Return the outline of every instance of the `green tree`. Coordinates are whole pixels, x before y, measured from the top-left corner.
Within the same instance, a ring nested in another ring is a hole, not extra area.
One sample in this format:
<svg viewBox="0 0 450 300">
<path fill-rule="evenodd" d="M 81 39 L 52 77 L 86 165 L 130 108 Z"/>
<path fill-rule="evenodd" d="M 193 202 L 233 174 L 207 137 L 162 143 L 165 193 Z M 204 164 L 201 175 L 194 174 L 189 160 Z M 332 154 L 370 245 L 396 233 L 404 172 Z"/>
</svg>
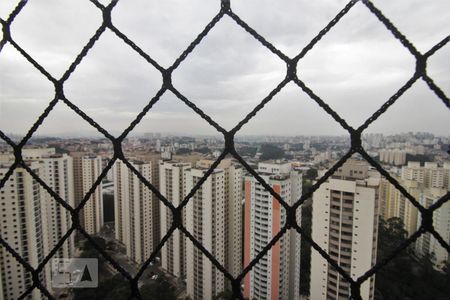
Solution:
<svg viewBox="0 0 450 300">
<path fill-rule="evenodd" d="M 248 146 L 244 146 L 240 148 L 239 149 L 238 151 L 241 156 L 248 156 L 253 157 L 255 156 L 257 152 L 257 148 L 255 147 Z"/>
<path fill-rule="evenodd" d="M 302 185 L 302 195 L 306 194 L 310 189 L 312 186 L 312 181 L 307 179 L 304 177 L 303 176 Z"/>
<path fill-rule="evenodd" d="M 102 237 L 94 236 L 92 238 L 95 243 L 101 248 L 104 249 L 106 245 L 106 241 Z M 83 250 L 95 249 L 95 247 L 89 240 L 85 240 L 83 246 Z"/>
<path fill-rule="evenodd" d="M 450 294 L 450 282 L 446 267 L 441 271 L 436 270 L 434 266 L 434 257 L 431 255 L 426 255 L 422 257 L 417 257 L 411 249 L 407 249 L 397 254 L 397 256 L 377 272 L 375 282 L 377 299 L 392 300 L 408 299 L 415 300 L 442 300 L 447 299 Z M 382 260 L 392 253 L 399 245 L 407 239 L 407 233 L 400 218 L 392 218 L 385 221 L 380 219 L 379 231 L 378 254 L 377 252 L 378 260 Z"/>
<path fill-rule="evenodd" d="M 193 151 L 192 150 L 187 148 L 181 148 L 176 151 L 178 155 L 189 154 Z"/>
<path fill-rule="evenodd" d="M 114 196 L 110 194 L 103 194 L 103 198 L 104 214 L 104 222 L 113 222 L 114 220 Z"/>
<path fill-rule="evenodd" d="M 128 299 L 131 295 L 129 283 L 122 275 L 118 274 L 114 276 L 105 280 L 99 282 L 99 286 L 96 288 L 84 288 L 74 289 L 74 300 L 81 300 L 90 299 L 94 300 L 109 299 Z"/>
<path fill-rule="evenodd" d="M 49 144 L 49 147 L 51 147 L 55 148 L 55 153 L 60 154 L 69 154 L 69 151 L 63 148 L 62 148 L 58 145 L 53 144 Z"/>
<path fill-rule="evenodd" d="M 202 147 L 202 148 L 195 149 L 196 152 L 204 154 L 208 154 L 210 153 L 210 149 L 206 147 Z"/>
<path fill-rule="evenodd" d="M 214 297 L 213 296 L 213 300 L 230 300 L 234 299 L 232 291 L 228 290 L 225 290 L 221 292 Z"/>
<path fill-rule="evenodd" d="M 294 156 L 290 154 L 286 154 L 286 152 L 283 157 L 283 158 L 287 160 L 291 160 L 294 159 Z"/>
<path fill-rule="evenodd" d="M 280 159 L 283 158 L 284 154 L 284 150 L 272 144 L 262 144 L 260 151 L 262 154 L 260 158 L 262 159 L 260 160 Z"/>
<path fill-rule="evenodd" d="M 426 162 L 434 161 L 434 155 L 428 154 L 417 154 L 415 155 L 407 153 L 406 156 L 406 160 L 407 162 L 411 161 L 420 162 L 421 164 L 425 164 L 423 163 Z"/>
<path fill-rule="evenodd" d="M 407 236 L 407 232 L 404 227 L 403 221 L 399 217 L 395 217 L 387 220 L 380 219 L 379 226 L 379 240 L 378 255 L 377 253 L 378 260 L 383 259 L 388 255 L 402 243 L 406 240 Z"/>
<path fill-rule="evenodd" d="M 164 276 L 160 275 L 157 279 L 148 284 L 141 287 L 140 292 L 141 295 L 144 300 L 160 299 L 161 300 L 176 300 L 176 296 L 174 292 L 174 289 Z"/>
<path fill-rule="evenodd" d="M 302 234 L 301 239 L 301 252 L 300 265 L 302 271 L 300 275 L 300 293 L 303 295 L 309 295 L 310 291 L 310 278 L 311 256 L 311 246 Z M 301 226 L 307 236 L 311 236 L 312 214 L 312 202 L 309 198 L 302 206 L 301 214 L 302 214 L 301 222 Z"/>
<path fill-rule="evenodd" d="M 318 174 L 318 173 L 317 169 L 313 168 L 311 168 L 307 170 L 305 176 L 307 179 L 312 180 L 316 179 L 316 178 Z"/>
<path fill-rule="evenodd" d="M 90 241 L 86 240 L 84 240 L 82 245 L 83 245 L 81 249 L 82 251 L 80 255 L 80 258 L 96 258 L 98 261 L 99 272 L 104 272 L 105 270 L 105 259 L 102 254 L 98 251 Z M 106 242 L 103 238 L 95 236 L 91 237 L 97 244 L 102 249 L 106 249 Z"/>
<path fill-rule="evenodd" d="M 119 274 L 100 282 L 98 287 L 96 288 L 74 289 L 74 300 L 83 300 L 87 299 L 98 300 L 123 299 L 129 299 L 131 295 L 131 287 L 129 281 Z M 156 299 L 161 300 L 176 300 L 174 289 L 169 283 L 164 276 L 160 276 L 159 278 L 147 284 L 143 285 L 139 290 L 143 300 L 152 300 Z"/>
</svg>

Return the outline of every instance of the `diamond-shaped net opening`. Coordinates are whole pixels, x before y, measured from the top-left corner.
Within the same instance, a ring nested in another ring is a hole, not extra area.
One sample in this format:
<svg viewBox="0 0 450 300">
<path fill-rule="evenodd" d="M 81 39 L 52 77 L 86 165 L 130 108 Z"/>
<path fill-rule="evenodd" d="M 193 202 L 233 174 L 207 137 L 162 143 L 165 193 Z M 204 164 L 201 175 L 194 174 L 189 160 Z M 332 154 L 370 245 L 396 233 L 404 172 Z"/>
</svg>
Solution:
<svg viewBox="0 0 450 300">
<path fill-rule="evenodd" d="M 351 299 L 361 299 L 364 283 L 371 280 L 372 276 L 384 268 L 403 251 L 418 239 L 433 238 L 449 253 L 448 237 L 442 237 L 435 215 L 445 208 L 450 196 L 448 192 L 441 194 L 430 204 L 419 204 L 419 200 L 414 197 L 373 158 L 363 148 L 362 135 L 368 127 L 394 105 L 405 92 L 418 81 L 422 81 L 438 98 L 429 101 L 442 101 L 446 108 L 450 107 L 449 99 L 445 92 L 427 71 L 427 60 L 450 41 L 449 35 L 425 52 L 419 51 L 397 27 L 370 1 L 353 0 L 346 4 L 326 26 L 295 56 L 287 56 L 234 12 L 228 0 L 223 0 L 217 13 L 197 36 L 168 68 L 163 67 L 151 54 L 151 47 L 142 48 L 125 34 L 115 25 L 114 14 L 118 0 L 104 1 L 91 0 L 92 8 L 102 15 L 101 23 L 78 54 L 63 73 L 46 63 L 46 57 L 28 48 L 19 37 L 14 35 L 14 26 L 28 5 L 38 4 L 21 0 L 8 16 L 3 13 L 1 21 L 3 34 L 0 44 L 1 57 L 13 48 L 34 68 L 54 87 L 55 93 L 39 116 L 23 138 L 9 137 L 6 132 L 0 131 L 0 138 L 12 148 L 14 153 L 14 163 L 6 169 L 0 183 L 0 189 L 6 189 L 18 173 L 33 178 L 30 182 L 45 189 L 57 203 L 71 214 L 73 224 L 45 257 L 43 253 L 37 260 L 44 264 L 29 264 L 23 254 L 16 251 L 12 240 L 5 236 L 0 236 L 1 251 L 13 257 L 28 273 L 26 288 L 21 298 L 34 293 L 42 293 L 50 299 L 54 298 L 41 283 L 46 265 L 75 231 L 113 268 L 109 271 L 120 273 L 111 279 L 110 284 L 120 286 L 121 297 L 145 298 L 143 291 L 139 292 L 139 281 L 145 270 L 156 257 L 159 251 L 170 246 L 170 241 L 178 235 L 182 238 L 186 236 L 192 244 L 189 248 L 201 253 L 230 282 L 231 296 L 242 299 L 241 284 L 254 266 L 263 261 L 264 254 L 280 246 L 282 236 L 295 230 L 310 244 L 323 260 L 327 261 L 345 279 Z M 412 203 L 418 208 L 421 222 L 418 230 L 405 239 L 362 275 L 350 275 L 333 259 L 332 254 L 325 251 L 305 232 L 296 216 L 301 213 L 301 206 L 326 180 L 333 173 L 338 170 L 349 157 L 356 152 L 382 175 Z M 353 9 L 355 5 L 372 15 L 391 35 L 407 50 L 409 57 L 416 61 L 415 71 L 408 80 L 394 90 L 393 94 L 386 97 L 385 101 L 359 128 L 354 128 L 321 97 L 322 93 L 316 91 L 309 86 L 308 80 L 303 80 L 301 70 L 297 71 L 297 63 L 308 56 L 335 25 Z M 237 149 L 242 150 L 241 146 L 235 147 L 234 136 L 269 102 L 289 83 L 296 85 L 309 99 L 319 106 L 336 121 L 335 126 L 340 126 L 347 132 L 351 142 L 351 149 L 343 156 L 305 193 L 294 203 L 285 201 L 277 190 L 266 184 L 254 169 L 238 154 Z M 197 102 L 172 83 L 172 75 L 204 40 L 214 28 L 223 22 L 222 17 L 242 28 L 249 36 L 287 65 L 285 78 L 265 96 L 259 95 L 261 102 L 231 130 L 223 129 L 222 122 L 207 114 Z M 247 267 L 239 274 L 231 274 L 216 257 L 197 240 L 195 234 L 183 224 L 183 215 L 188 205 L 196 203 L 195 195 L 214 174 L 214 168 L 229 154 L 242 164 L 244 170 L 252 175 L 273 197 L 272 201 L 286 210 L 286 224 L 280 224 L 280 230 Z M 181 102 L 206 121 L 215 132 L 223 135 L 226 147 L 192 187 L 191 191 L 179 199 L 177 203 L 168 201 L 166 192 L 158 189 L 123 153 L 125 139 L 148 113 L 163 94 L 170 92 Z M 135 276 L 125 268 L 102 246 L 102 241 L 90 234 L 91 229 L 81 227 L 80 222 L 83 207 L 93 204 L 96 192 L 116 161 L 124 166 L 126 171 L 131 171 L 166 211 L 165 229 L 161 228 L 161 242 L 154 249 Z M 97 114 L 82 110 L 74 96 L 64 93 L 67 82 L 76 76 L 78 69 L 82 70 L 84 60 L 88 58 L 103 35 L 114 35 L 133 51 L 132 55 L 143 57 L 142 61 L 161 73 L 162 85 L 155 95 L 147 95 L 147 105 L 131 117 L 132 121 L 121 134 L 112 134 L 96 120 Z M 74 207 L 68 206 L 57 190 L 52 190 L 33 169 L 33 165 L 25 161 L 23 149 L 56 106 L 65 104 L 113 144 L 114 153 L 108 163 L 99 167 L 99 172 L 86 187 L 84 193 L 78 197 Z M 157 284 L 163 285 L 167 279 L 162 275 Z M 55 77 L 54 73 L 60 73 L 62 77 Z M 12 212 L 6 217 L 14 217 Z"/>
</svg>

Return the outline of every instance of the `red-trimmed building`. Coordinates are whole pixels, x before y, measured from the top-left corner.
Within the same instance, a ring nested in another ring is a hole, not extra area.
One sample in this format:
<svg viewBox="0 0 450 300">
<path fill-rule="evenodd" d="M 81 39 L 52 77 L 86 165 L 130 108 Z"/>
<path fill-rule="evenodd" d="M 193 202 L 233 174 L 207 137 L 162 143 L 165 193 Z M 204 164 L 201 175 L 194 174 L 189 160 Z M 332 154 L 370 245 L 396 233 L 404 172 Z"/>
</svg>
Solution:
<svg viewBox="0 0 450 300">
<path fill-rule="evenodd" d="M 294 230 L 289 230 L 283 236 L 259 261 L 246 276 L 244 280 L 244 297 L 250 299 L 272 300 L 291 299 L 298 299 L 299 293 L 300 259 L 300 235 Z M 245 176 L 244 246 L 244 267 L 246 267 L 283 227 L 286 220 L 286 212 L 277 200 L 252 176 Z M 300 198 L 302 190 L 302 174 L 292 170 L 290 163 L 267 162 L 258 164 L 258 173 L 288 204 L 292 204 Z M 299 209 L 297 213 L 297 221 L 300 225 L 301 213 Z"/>
</svg>

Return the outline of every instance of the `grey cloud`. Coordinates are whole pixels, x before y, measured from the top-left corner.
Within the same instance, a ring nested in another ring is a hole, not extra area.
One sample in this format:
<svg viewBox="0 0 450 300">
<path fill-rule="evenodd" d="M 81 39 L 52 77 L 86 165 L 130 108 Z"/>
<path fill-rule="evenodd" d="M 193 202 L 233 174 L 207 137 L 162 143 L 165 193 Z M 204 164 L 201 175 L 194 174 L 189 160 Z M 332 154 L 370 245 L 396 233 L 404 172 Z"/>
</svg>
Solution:
<svg viewBox="0 0 450 300">
<path fill-rule="evenodd" d="M 47 135 L 54 136 L 64 136 L 62 137 L 71 136 L 79 137 L 86 136 L 100 138 L 104 136 L 88 123 L 69 108 L 68 106 L 61 102 L 59 102 L 50 113 L 41 126 L 37 129 L 36 135 L 39 135 L 43 136 Z M 116 122 L 120 122 L 120 116 L 117 115 Z M 107 115 L 110 117 L 113 115 L 111 113 Z"/>
<path fill-rule="evenodd" d="M 100 25 L 102 20 L 100 11 L 87 1 L 69 0 L 62 1 L 56 0 L 46 0 L 42 1 L 28 1 L 28 2 L 13 22 L 11 28 L 11 34 L 15 41 L 33 57 L 36 61 L 47 69 L 54 77 L 60 77 L 63 71 L 67 69 L 89 39 Z"/>
<path fill-rule="evenodd" d="M 240 17 L 273 44 L 288 55 L 292 57 L 298 54 L 302 48 L 306 46 L 315 36 L 344 6 L 346 1 L 335 1 L 331 0 L 319 1 L 297 1 L 293 0 L 283 1 L 277 1 L 263 0 L 261 1 L 236 1 L 232 2 L 232 8 Z"/>
<path fill-rule="evenodd" d="M 242 129 L 239 134 L 242 135 L 251 135 L 263 133 L 269 135 L 286 135 L 287 132 L 291 135 L 304 135 L 305 133 L 313 135 L 345 135 L 346 131 L 316 103 L 303 92 L 300 88 L 290 82 L 282 91 L 278 94 L 251 120 Z"/>
<path fill-rule="evenodd" d="M 182 134 L 218 134 L 215 128 L 214 128 L 193 111 L 170 92 L 166 92 L 156 104 L 152 108 L 149 112 L 136 127 L 134 133 L 155 132 L 160 132 Z"/>
<path fill-rule="evenodd" d="M 447 96 L 450 95 L 450 47 L 447 45 L 446 47 L 442 48 L 437 52 L 428 60 L 427 65 L 427 73 L 435 82 L 445 92 Z"/>
<path fill-rule="evenodd" d="M 3 49 L 0 56 L 0 130 L 10 133 L 11 132 L 25 134 L 48 104 L 54 98 L 53 86 L 39 71 L 35 69 L 10 45 L 6 45 Z"/>
<path fill-rule="evenodd" d="M 382 131 L 389 134 L 411 131 L 412 128 L 417 131 L 429 131 L 431 127 L 434 133 L 442 135 L 448 135 L 449 127 L 448 125 L 450 117 L 450 112 L 442 102 L 442 100 L 438 98 L 431 92 L 423 81 L 418 81 L 401 97 L 377 120 L 368 128 L 368 132 L 378 132 Z"/>
<path fill-rule="evenodd" d="M 360 2 L 299 62 L 298 75 L 311 89 L 354 126 L 358 126 L 414 74 L 415 64 L 414 58 Z M 235 125 L 249 112 L 285 77 L 286 64 L 261 45 L 226 15 L 172 75 L 175 87 L 228 130 Z M 107 30 L 78 67 L 65 86 L 66 96 L 107 129 L 117 134 L 128 125 L 161 87 L 161 75 L 112 33 Z M 24 49 L 55 76 L 61 75 L 101 23 L 101 14 L 89 1 L 67 0 L 29 1 L 12 26 L 13 36 Z M 162 65 L 168 68 L 220 9 L 220 1 L 198 0 L 193 1 L 175 0 L 168 1 L 120 0 L 112 14 L 113 24 Z M 347 4 L 347 0 L 297 1 L 246 0 L 232 2 L 232 8 L 242 19 L 289 56 L 294 56 Z M 0 130 L 7 132 L 25 132 L 51 99 L 53 87 L 7 44 L 0 54 Z M 290 84 L 251 121 L 242 130 L 246 134 L 345 134 L 316 103 L 297 87 Z M 450 26 L 450 2 L 443 0 L 423 1 L 376 1 L 375 3 L 421 51 L 425 51 L 448 34 Z M 378 120 L 368 129 L 388 132 L 392 128 L 405 131 L 422 130 L 450 134 L 443 124 L 450 113 L 422 83 L 399 99 L 399 103 L 421 104 L 437 100 L 424 108 L 429 111 L 417 118 L 431 118 L 430 122 L 409 122 L 408 118 L 417 114 L 412 105 L 404 107 L 396 104 L 388 112 L 399 111 L 398 124 L 409 124 L 404 126 L 394 125 L 393 117 Z M 188 129 L 194 133 L 215 133 L 211 127 L 168 91 L 149 113 L 135 132 L 155 131 L 178 132 Z M 61 103 L 38 132 L 57 134 L 74 132 L 74 124 L 80 124 L 80 131 L 93 132 L 84 122 Z M 449 45 L 445 45 L 428 63 L 428 73 L 448 95 L 450 83 Z M 11 8 L 11 1 L 0 1 L 0 16 L 4 17 Z M 26 118 L 16 116 L 18 111 L 24 111 Z"/>
<path fill-rule="evenodd" d="M 449 14 L 450 10 L 450 2 L 445 0 L 402 0 L 392 1 L 378 0 L 374 2 L 383 12 L 396 26 L 421 52 L 425 52 L 439 42 L 449 34 L 450 22 Z"/>
<path fill-rule="evenodd" d="M 214 1 L 195 0 L 187 1 L 182 0 L 162 1 L 155 1 L 138 0 L 134 1 L 119 1 L 113 12 L 112 18 L 114 23 L 120 30 L 126 34 L 164 67 L 169 67 L 175 60 L 188 46 L 218 12 L 220 8 L 220 1 Z"/>
<path fill-rule="evenodd" d="M 87 55 L 67 82 L 65 86 L 66 96 L 94 119 L 100 118 L 99 123 L 104 116 L 96 114 L 105 107 L 113 113 L 114 109 L 120 112 L 126 111 L 130 112 L 128 122 L 113 124 L 113 128 L 106 128 L 118 130 L 124 129 L 144 107 L 160 88 L 162 83 L 161 75 L 156 69 L 110 32 L 105 32 Z"/>
</svg>

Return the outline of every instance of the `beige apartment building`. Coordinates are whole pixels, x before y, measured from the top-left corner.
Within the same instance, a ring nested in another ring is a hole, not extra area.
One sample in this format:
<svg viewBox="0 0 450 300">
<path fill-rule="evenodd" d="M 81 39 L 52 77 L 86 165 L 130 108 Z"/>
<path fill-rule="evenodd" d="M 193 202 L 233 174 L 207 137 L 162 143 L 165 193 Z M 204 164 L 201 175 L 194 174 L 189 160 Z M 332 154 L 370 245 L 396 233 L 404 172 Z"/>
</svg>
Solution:
<svg viewBox="0 0 450 300">
<path fill-rule="evenodd" d="M 153 198 L 153 194 L 125 164 L 121 161 L 117 161 L 113 167 L 114 176 L 115 226 L 115 238 L 125 245 L 127 256 L 134 261 L 140 264 L 144 262 L 149 258 L 155 247 L 154 240 L 155 224 L 159 224 L 159 219 L 155 219 L 153 213 L 155 209 L 155 203 Z M 144 178 L 151 182 L 152 180 L 152 163 L 135 160 L 129 160 L 132 165 L 141 173 Z"/>
<path fill-rule="evenodd" d="M 421 235 L 417 240 L 415 244 L 416 253 L 420 255 L 431 255 L 435 260 L 436 267 L 442 268 L 450 259 L 449 254 L 445 248 L 441 246 L 437 239 L 431 234 L 427 232 Z M 450 242 L 450 202 L 448 201 L 433 213 L 433 226 L 437 233 L 448 243 Z M 429 207 L 448 192 L 448 190 L 443 188 L 429 188 L 424 190 L 423 191 L 419 199 L 421 205 L 427 208 Z M 419 227 L 421 223 L 421 216 L 419 213 L 417 226 Z"/>
<path fill-rule="evenodd" d="M 417 229 L 417 225 L 418 211 L 411 201 L 407 198 L 385 178 L 380 179 L 380 186 L 379 190 L 381 203 L 381 209 L 380 213 L 385 221 L 393 217 L 397 217 L 402 219 L 406 231 L 411 235 L 415 233 Z M 421 192 L 420 184 L 416 181 L 403 179 L 397 176 L 393 176 L 405 189 L 406 191 L 416 199 L 419 199 Z"/>
<path fill-rule="evenodd" d="M 242 266 L 242 181 L 242 168 L 234 166 L 230 160 L 223 160 L 193 196 L 185 208 L 186 228 L 230 273 L 236 276 L 241 272 Z M 190 240 L 186 239 L 186 275 L 187 293 L 193 300 L 207 299 L 211 300 L 218 294 L 226 289 L 230 289 L 229 283 L 225 281 L 225 277 L 211 262 Z M 185 196 L 204 175 L 214 161 L 204 160 L 197 162 L 196 167 L 184 171 L 185 185 Z"/>
<path fill-rule="evenodd" d="M 159 189 L 159 162 L 161 159 L 161 154 L 159 153 L 144 151 L 133 151 L 125 155 L 133 160 L 139 161 L 151 164 L 151 180 L 148 181 L 157 189 Z M 160 235 L 160 201 L 157 196 L 152 194 L 152 220 L 155 220 L 152 225 L 153 229 L 153 234 L 152 232 L 153 240 L 153 244 L 155 248 L 159 243 L 161 238 Z"/>
<path fill-rule="evenodd" d="M 30 238 L 30 245 L 32 244 L 34 239 L 38 240 L 35 245 L 30 246 L 24 240 L 20 245 L 19 252 L 24 248 L 26 254 L 30 258 L 29 262 L 33 262 L 34 255 L 42 256 L 41 250 L 45 257 L 51 251 L 71 227 L 71 214 L 61 205 L 22 168 L 17 168 L 10 182 L 16 179 L 19 183 L 10 185 L 10 194 L 4 192 L 9 190 L 7 186 L 1 191 L 4 206 L 12 205 L 11 209 L 16 211 L 15 200 L 31 201 L 17 205 L 29 205 L 34 202 L 34 207 L 27 208 L 29 213 L 34 208 L 33 218 L 29 215 L 31 220 L 39 218 L 38 224 L 30 225 L 25 223 L 28 218 L 14 219 L 17 224 L 10 224 L 15 228 L 26 228 L 27 234 L 19 237 L 26 239 Z M 56 154 L 54 148 L 27 148 L 22 150 L 23 158 L 43 181 L 68 204 L 73 207 L 74 203 L 73 168 L 71 157 L 65 154 Z M 73 257 L 74 247 L 74 235 L 70 235 L 56 253 L 54 257 L 65 258 Z M 4 153 L 0 159 L 8 166 L 14 159 L 12 153 Z M 43 273 L 48 284 L 50 279 L 50 264 L 48 264 Z M 51 291 L 51 285 L 47 284 L 47 288 Z M 9 220 L 2 218 L 5 223 Z M 34 292 L 32 297 L 37 297 Z"/>
<path fill-rule="evenodd" d="M 40 160 L 43 165 L 43 170 L 41 178 L 64 200 L 72 207 L 74 206 L 73 166 L 71 156 L 65 155 L 53 155 L 44 157 Z M 45 197 L 44 203 L 42 205 L 45 210 L 44 216 L 46 220 L 43 224 L 44 228 L 44 232 L 47 236 L 46 251 L 48 254 L 69 229 L 72 225 L 70 212 L 61 205 L 47 192 L 43 190 Z M 73 257 L 74 251 L 74 234 L 72 234 L 65 242 L 58 251 L 56 255 L 61 258 L 69 258 Z"/>
<path fill-rule="evenodd" d="M 46 242 L 43 230 L 44 227 L 43 210 L 41 206 L 45 197 L 39 184 L 25 169 L 19 167 L 15 169 L 12 175 L 5 185 L 0 191 L 0 236 L 27 262 L 32 266 L 36 268 L 40 262 L 44 259 L 45 255 Z M 4 247 L 0 247 L 0 286 L 1 288 L 0 299 L 9 300 L 18 299 L 24 291 L 33 285 L 31 275 Z M 28 163 L 29 168 L 40 176 L 44 170 L 41 163 L 33 161 Z M 49 267 L 39 274 L 41 282 L 50 288 L 50 282 Z M 10 165 L 0 161 L 0 177 L 3 177 L 8 171 Z M 35 300 L 44 298 L 38 289 L 34 289 L 28 298 Z"/>
<path fill-rule="evenodd" d="M 425 162 L 423 167 L 419 162 L 408 162 L 408 165 L 402 168 L 402 179 L 415 181 L 425 188 L 443 188 L 450 189 L 450 163 L 444 163 L 444 165 L 440 167 L 437 163 L 433 162 Z"/>
<path fill-rule="evenodd" d="M 225 209 L 225 176 L 223 170 L 215 170 L 203 184 L 201 188 L 195 193 L 186 207 L 186 229 L 217 259 L 220 264 L 225 265 L 225 253 L 226 231 L 224 230 L 226 214 Z M 186 239 L 186 276 L 187 292 L 194 300 L 207 299 L 213 299 L 213 297 L 225 289 L 225 280 L 224 276 L 211 262 L 190 240 Z M 206 171 L 201 169 L 191 169 L 185 173 L 186 179 L 186 183 L 185 187 L 187 192 L 200 180 Z"/>
<path fill-rule="evenodd" d="M 381 162 L 393 165 L 398 166 L 404 165 L 406 162 L 406 151 L 398 149 L 382 149 L 384 150 L 380 150 L 379 154 L 380 160 Z"/>
<path fill-rule="evenodd" d="M 191 167 L 191 163 L 187 163 L 175 161 L 159 161 L 160 189 L 161 194 L 176 207 L 184 200 L 184 187 L 185 183 L 184 174 L 185 170 L 189 170 Z M 186 271 L 185 235 L 178 230 L 175 230 L 161 249 L 161 265 L 164 270 L 177 277 L 185 279 Z M 161 238 L 163 238 L 170 228 L 172 224 L 172 212 L 162 201 L 160 204 L 160 220 Z M 185 220 L 186 210 L 183 210 L 183 214 L 182 219 Z"/>
<path fill-rule="evenodd" d="M 152 220 L 156 220 L 153 223 L 153 244 L 155 248 L 160 242 L 161 237 L 160 234 L 161 230 L 160 229 L 160 201 L 156 195 L 152 194 Z M 150 162 L 152 167 L 151 172 L 152 176 L 151 177 L 151 183 L 157 190 L 159 187 L 159 166 L 160 154 L 156 153 L 147 154 L 141 155 L 137 155 L 135 159 L 141 160 L 145 162 Z"/>
<path fill-rule="evenodd" d="M 250 299 L 299 299 L 300 254 L 300 235 L 292 228 L 261 259 L 244 278 L 244 297 Z M 244 228 L 244 266 L 248 265 L 282 228 L 286 221 L 286 212 L 281 205 L 253 176 L 248 175 L 244 177 L 245 189 Z M 302 175 L 298 171 L 293 171 L 289 163 L 266 162 L 258 164 L 258 173 L 282 198 L 286 202 L 291 205 L 300 198 L 302 191 Z M 299 209 L 296 216 L 298 225 L 301 223 L 301 210 Z"/>
<path fill-rule="evenodd" d="M 372 267 L 376 261 L 379 206 L 378 190 L 380 178 L 378 174 L 370 171 L 366 162 L 349 160 L 328 180 L 313 194 L 312 225 L 312 239 L 353 278 L 357 278 Z M 311 252 L 311 280 L 310 291 L 311 299 L 317 300 L 324 299 L 348 299 L 350 295 L 350 284 L 342 278 L 336 270 L 316 251 Z M 374 299 L 374 276 L 373 276 L 361 285 L 361 293 L 362 299 Z"/>
<path fill-rule="evenodd" d="M 419 201 L 423 194 L 430 194 L 428 189 L 439 189 L 450 190 L 450 163 L 445 163 L 442 167 L 433 162 L 427 162 L 422 166 L 417 162 L 408 162 L 408 165 L 403 167 L 401 173 L 401 177 L 393 176 L 415 199 Z M 417 231 L 418 227 L 418 217 L 419 219 L 418 209 L 398 190 L 385 179 L 383 178 L 380 184 L 380 196 L 382 209 L 381 212 L 384 219 L 386 220 L 393 217 L 397 217 L 401 218 L 409 235 L 411 235 Z"/>
<path fill-rule="evenodd" d="M 54 148 L 27 148 L 22 150 L 22 155 L 24 160 L 38 162 L 42 167 L 39 177 L 63 200 L 72 207 L 75 207 L 74 192 L 73 163 L 72 157 L 65 154 L 57 154 Z M 70 228 L 72 224 L 70 212 L 61 205 L 46 191 L 42 187 L 42 195 L 43 201 L 41 201 L 43 225 L 43 232 L 46 240 L 45 247 L 45 253 L 49 253 Z M 74 248 L 74 237 L 73 233 L 59 249 L 56 255 L 61 258 L 69 258 L 73 256 Z"/>
<path fill-rule="evenodd" d="M 102 166 L 102 160 L 101 156 L 96 156 L 92 154 L 87 154 L 83 152 L 74 152 L 69 154 L 73 159 L 73 169 L 75 204 L 78 205 L 84 198 L 100 175 L 103 169 Z M 80 222 L 85 231 L 89 234 L 97 234 L 103 226 L 103 205 L 102 182 L 91 195 L 89 199 L 80 212 Z"/>
</svg>

